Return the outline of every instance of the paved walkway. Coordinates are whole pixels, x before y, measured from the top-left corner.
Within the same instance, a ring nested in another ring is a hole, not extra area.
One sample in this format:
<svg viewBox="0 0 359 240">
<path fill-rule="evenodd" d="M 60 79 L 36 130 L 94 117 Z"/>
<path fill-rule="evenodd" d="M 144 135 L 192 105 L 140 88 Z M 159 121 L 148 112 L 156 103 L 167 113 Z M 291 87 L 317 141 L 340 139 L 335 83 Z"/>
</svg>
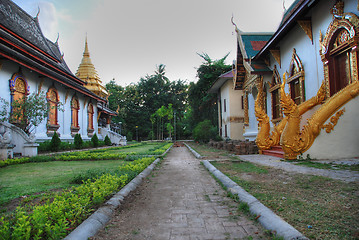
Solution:
<svg viewBox="0 0 359 240">
<path fill-rule="evenodd" d="M 242 215 L 237 215 L 235 203 L 226 194 L 200 163 L 189 151 L 186 147 L 173 147 L 160 166 L 145 182 L 128 197 L 108 225 L 92 239 L 154 239 L 158 240 L 165 239 L 247 239 L 265 239 L 262 226 Z"/>
<path fill-rule="evenodd" d="M 314 175 L 327 177 L 348 182 L 359 182 L 359 173 L 354 171 L 344 170 L 331 170 L 321 169 L 296 165 L 289 162 L 285 162 L 280 160 L 280 158 L 266 155 L 236 155 L 242 160 L 251 162 L 257 164 L 271 167 L 284 170 L 284 171 L 298 173 Z"/>
</svg>

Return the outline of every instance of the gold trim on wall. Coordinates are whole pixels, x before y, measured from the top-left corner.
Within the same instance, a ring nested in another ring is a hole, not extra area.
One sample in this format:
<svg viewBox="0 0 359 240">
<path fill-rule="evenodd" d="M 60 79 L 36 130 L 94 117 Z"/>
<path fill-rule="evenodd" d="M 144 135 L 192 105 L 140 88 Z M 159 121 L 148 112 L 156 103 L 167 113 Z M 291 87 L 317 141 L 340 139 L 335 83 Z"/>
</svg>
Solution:
<svg viewBox="0 0 359 240">
<path fill-rule="evenodd" d="M 249 121 L 248 106 L 248 94 L 249 93 L 245 92 L 244 97 L 244 102 L 243 100 L 244 108 L 244 123 L 247 127 L 249 125 Z"/>
<path fill-rule="evenodd" d="M 279 48 L 277 49 L 271 49 L 269 50 L 271 54 L 276 61 L 279 65 L 281 68 L 281 59 L 280 50 Z"/>
<path fill-rule="evenodd" d="M 336 126 L 339 119 L 344 113 L 345 112 L 345 108 L 342 108 L 344 109 L 338 111 L 335 115 L 330 118 L 330 122 L 326 124 L 325 124 L 320 128 L 322 129 L 326 129 L 326 132 L 329 133 L 333 130 L 334 130 L 335 125 Z"/>
<path fill-rule="evenodd" d="M 313 40 L 312 27 L 312 23 L 311 19 L 305 19 L 303 20 L 299 20 L 297 21 L 300 26 L 304 31 L 311 41 L 313 45 Z"/>
</svg>

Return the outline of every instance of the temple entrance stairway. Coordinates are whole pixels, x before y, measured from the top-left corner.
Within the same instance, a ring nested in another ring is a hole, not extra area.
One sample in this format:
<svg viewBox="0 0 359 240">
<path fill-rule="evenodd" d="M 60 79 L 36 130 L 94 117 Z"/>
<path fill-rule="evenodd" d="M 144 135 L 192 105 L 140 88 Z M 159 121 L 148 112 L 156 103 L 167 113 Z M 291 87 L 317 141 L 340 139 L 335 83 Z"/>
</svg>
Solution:
<svg viewBox="0 0 359 240">
<path fill-rule="evenodd" d="M 262 150 L 262 154 L 265 155 L 276 156 L 274 157 L 284 158 L 284 152 L 281 146 L 277 145 L 278 146 L 272 146 L 271 149 L 266 150 Z"/>
</svg>

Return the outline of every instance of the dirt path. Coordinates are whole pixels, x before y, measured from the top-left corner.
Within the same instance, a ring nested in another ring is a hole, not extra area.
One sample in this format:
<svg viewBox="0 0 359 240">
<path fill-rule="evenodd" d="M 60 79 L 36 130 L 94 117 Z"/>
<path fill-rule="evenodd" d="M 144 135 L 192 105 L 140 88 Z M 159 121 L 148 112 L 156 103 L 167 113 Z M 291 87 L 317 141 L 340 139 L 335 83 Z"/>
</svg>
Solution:
<svg viewBox="0 0 359 240">
<path fill-rule="evenodd" d="M 154 239 L 158 240 L 165 239 L 247 239 L 265 239 L 264 230 L 255 222 L 244 215 L 238 215 L 236 204 L 232 199 L 228 198 L 226 194 L 200 163 L 189 151 L 186 147 L 174 147 L 163 161 L 159 169 L 157 169 L 146 179 L 144 183 L 129 196 L 106 227 L 97 234 L 93 239 Z"/>
</svg>

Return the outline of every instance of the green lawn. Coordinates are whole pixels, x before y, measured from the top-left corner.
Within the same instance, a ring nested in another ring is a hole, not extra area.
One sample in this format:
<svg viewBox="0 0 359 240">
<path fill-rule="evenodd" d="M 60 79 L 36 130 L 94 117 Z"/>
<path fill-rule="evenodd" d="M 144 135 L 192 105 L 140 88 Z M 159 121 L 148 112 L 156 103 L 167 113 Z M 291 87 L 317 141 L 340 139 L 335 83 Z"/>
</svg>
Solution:
<svg viewBox="0 0 359 240">
<path fill-rule="evenodd" d="M 132 147 L 126 148 L 120 148 L 108 149 L 107 152 L 112 153 L 122 153 L 135 152 L 139 154 L 140 155 L 148 152 L 149 154 L 151 149 L 157 148 L 165 145 L 167 143 L 159 142 L 146 142 L 144 144 Z"/>
<path fill-rule="evenodd" d="M 103 171 L 116 169 L 121 164 L 125 161 L 119 160 L 81 161 L 56 161 L 33 163 L 18 164 L 0 168 L 0 207 L 4 205 L 13 199 L 26 195 L 30 195 L 35 193 L 44 192 L 49 190 L 67 188 L 73 185 L 70 181 L 81 173 L 85 173 L 89 170 Z M 99 154 L 108 153 L 121 153 L 136 152 L 136 154 L 150 154 L 152 150 L 163 146 L 167 143 L 161 142 L 144 142 L 138 145 L 123 147 L 118 147 L 86 151 L 84 152 L 91 152 Z"/>
<path fill-rule="evenodd" d="M 22 196 L 45 191 L 53 189 L 66 188 L 71 186 L 70 182 L 74 176 L 91 169 L 100 169 L 102 170 L 115 168 L 125 161 L 119 160 L 103 160 L 99 161 L 60 161 L 36 163 L 30 163 L 8 166 L 4 168 L 0 168 L 0 206 L 15 198 Z"/>
</svg>

